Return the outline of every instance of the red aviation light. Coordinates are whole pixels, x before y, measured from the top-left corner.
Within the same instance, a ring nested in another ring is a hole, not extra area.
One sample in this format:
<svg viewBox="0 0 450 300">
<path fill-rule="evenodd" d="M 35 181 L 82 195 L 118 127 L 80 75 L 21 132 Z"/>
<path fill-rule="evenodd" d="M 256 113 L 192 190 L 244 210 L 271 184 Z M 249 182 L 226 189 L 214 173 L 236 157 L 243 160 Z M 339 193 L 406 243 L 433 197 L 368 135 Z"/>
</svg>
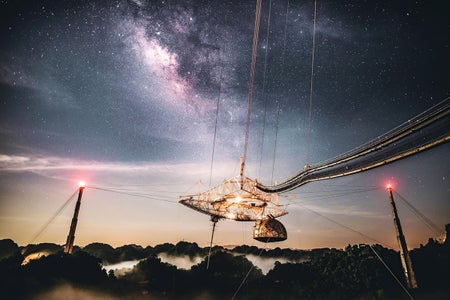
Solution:
<svg viewBox="0 0 450 300">
<path fill-rule="evenodd" d="M 389 191 L 390 191 L 394 188 L 393 187 L 391 183 L 387 183 L 386 185 L 386 189 Z"/>
<path fill-rule="evenodd" d="M 84 181 L 80 181 L 78 182 L 79 188 L 85 188 L 86 186 L 86 182 Z"/>
</svg>

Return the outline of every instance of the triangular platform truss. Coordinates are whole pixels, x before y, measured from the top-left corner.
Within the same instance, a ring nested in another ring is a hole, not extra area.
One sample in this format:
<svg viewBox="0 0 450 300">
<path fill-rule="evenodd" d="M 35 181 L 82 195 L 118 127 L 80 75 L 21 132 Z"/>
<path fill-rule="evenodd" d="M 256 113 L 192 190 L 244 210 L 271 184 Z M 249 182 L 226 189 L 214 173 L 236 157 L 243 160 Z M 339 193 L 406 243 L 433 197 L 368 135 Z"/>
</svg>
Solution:
<svg viewBox="0 0 450 300">
<path fill-rule="evenodd" d="M 204 192 L 194 195 L 180 196 L 180 203 L 193 209 L 219 219 L 226 219 L 238 221 L 257 221 L 269 217 L 274 219 L 287 214 L 286 208 L 278 203 L 278 194 L 274 193 L 267 193 L 263 192 L 257 188 L 257 181 L 244 176 L 236 176 L 223 182 L 223 183 Z"/>
</svg>

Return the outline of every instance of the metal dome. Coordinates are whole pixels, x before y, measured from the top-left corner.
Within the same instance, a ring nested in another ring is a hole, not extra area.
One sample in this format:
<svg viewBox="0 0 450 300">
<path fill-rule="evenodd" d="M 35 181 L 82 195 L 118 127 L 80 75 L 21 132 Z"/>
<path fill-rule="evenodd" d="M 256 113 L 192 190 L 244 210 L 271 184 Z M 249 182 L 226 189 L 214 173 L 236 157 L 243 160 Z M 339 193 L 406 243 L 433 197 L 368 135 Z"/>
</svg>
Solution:
<svg viewBox="0 0 450 300">
<path fill-rule="evenodd" d="M 283 241 L 287 239 L 287 232 L 283 224 L 279 221 L 274 218 L 269 217 L 269 218 L 262 219 L 255 222 L 253 234 L 253 239 L 263 242 L 274 242 Z"/>
</svg>

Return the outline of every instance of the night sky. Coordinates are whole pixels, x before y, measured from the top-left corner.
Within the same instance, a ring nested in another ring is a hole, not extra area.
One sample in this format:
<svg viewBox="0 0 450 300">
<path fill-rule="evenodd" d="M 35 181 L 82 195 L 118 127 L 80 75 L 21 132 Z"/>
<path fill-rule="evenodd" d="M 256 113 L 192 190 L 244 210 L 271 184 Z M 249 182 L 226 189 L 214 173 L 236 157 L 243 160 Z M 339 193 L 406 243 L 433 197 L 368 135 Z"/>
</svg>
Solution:
<svg viewBox="0 0 450 300">
<path fill-rule="evenodd" d="M 214 185 L 239 173 L 239 157 L 243 152 L 255 8 L 255 1 L 2 1 L 0 10 L 0 238 L 11 238 L 21 245 L 30 243 L 39 230 L 77 189 L 79 179 L 87 182 L 80 213 L 75 243 L 79 245 L 101 242 L 117 246 L 127 244 L 153 245 L 165 242 L 194 241 L 204 246 L 209 243 L 211 223 L 207 217 L 177 203 L 180 195 L 196 193 Z M 286 179 L 300 171 L 305 164 L 323 161 L 373 139 L 450 96 L 450 26 L 447 1 L 318 1 L 310 144 L 307 139 L 310 86 L 314 1 L 289 1 L 272 0 L 269 35 L 267 33 L 270 1 L 263 1 L 246 168 L 246 175 L 267 184 Z M 396 191 L 442 229 L 450 220 L 450 147 L 448 143 L 403 160 L 371 171 L 337 179 L 307 184 L 280 198 L 290 213 L 280 219 L 288 231 L 288 240 L 272 246 L 299 248 L 343 247 L 349 244 L 382 242 L 397 250 L 394 228 L 385 183 L 392 182 Z M 252 223 L 220 221 L 214 242 L 221 245 L 249 244 L 265 246 L 251 238 Z M 438 235 L 423 224 L 399 199 L 397 205 L 409 247 L 415 247 Z M 34 242 L 65 243 L 75 204 L 73 200 Z M 368 239 L 312 213 L 309 209 L 373 238 Z M 212 175 L 210 171 L 215 130 L 216 135 Z"/>
</svg>

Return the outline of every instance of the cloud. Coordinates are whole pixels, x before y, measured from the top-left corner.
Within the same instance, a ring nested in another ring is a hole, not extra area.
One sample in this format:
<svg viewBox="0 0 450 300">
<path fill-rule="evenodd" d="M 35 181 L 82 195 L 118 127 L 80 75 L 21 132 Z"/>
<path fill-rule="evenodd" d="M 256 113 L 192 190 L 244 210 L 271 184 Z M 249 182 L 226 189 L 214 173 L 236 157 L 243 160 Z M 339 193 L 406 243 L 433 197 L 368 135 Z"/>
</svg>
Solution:
<svg viewBox="0 0 450 300">
<path fill-rule="evenodd" d="M 112 162 L 89 160 L 85 160 L 52 156 L 33 156 L 0 154 L 0 173 L 11 172 L 21 173 L 22 172 L 28 172 L 36 174 L 43 177 L 59 180 L 76 182 L 82 178 L 87 181 L 87 186 L 111 186 L 122 186 L 128 182 L 132 182 L 135 184 L 154 184 L 164 185 L 176 183 L 184 187 L 195 185 L 199 180 L 206 183 L 209 179 L 210 175 L 210 162 L 191 163 L 175 162 Z M 217 182 L 229 177 L 238 175 L 234 173 L 237 167 L 233 168 L 238 162 L 223 160 L 214 164 L 212 183 Z"/>
<path fill-rule="evenodd" d="M 10 155 L 0 154 L 0 171 L 29 171 L 52 170 L 86 170 L 97 171 L 120 172 L 128 171 L 129 172 L 158 172 L 160 173 L 171 172 L 175 169 L 193 167 L 192 164 L 181 164 L 181 165 L 162 163 L 147 163 L 143 162 L 129 163 L 111 162 L 89 161 L 57 157 L 55 156 L 30 156 Z"/>
<path fill-rule="evenodd" d="M 1 154 L 0 157 L 0 164 L 4 164 L 19 165 L 27 162 L 31 159 L 28 157 L 16 155 L 5 155 Z"/>
</svg>

